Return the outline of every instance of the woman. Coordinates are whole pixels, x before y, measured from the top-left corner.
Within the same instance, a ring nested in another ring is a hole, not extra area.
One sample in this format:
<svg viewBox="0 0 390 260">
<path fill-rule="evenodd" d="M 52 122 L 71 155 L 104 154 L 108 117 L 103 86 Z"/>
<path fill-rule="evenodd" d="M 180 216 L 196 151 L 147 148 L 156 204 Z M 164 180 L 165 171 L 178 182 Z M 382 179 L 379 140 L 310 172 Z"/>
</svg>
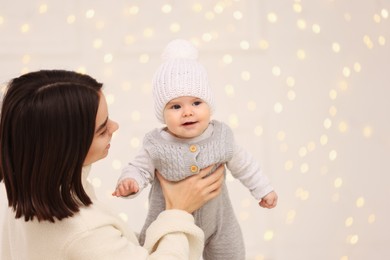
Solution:
<svg viewBox="0 0 390 260">
<path fill-rule="evenodd" d="M 102 85 L 89 76 L 67 71 L 58 70 L 32 72 L 12 80 L 8 85 L 2 104 L 0 127 L 0 178 L 5 184 L 9 207 L 6 214 L 4 227 L 2 232 L 1 259 L 174 259 L 199 259 L 203 250 L 204 234 L 195 224 L 191 213 L 213 198 L 219 195 L 223 178 L 222 167 L 217 173 L 205 178 L 209 168 L 194 176 L 179 183 L 168 182 L 158 175 L 165 196 L 166 208 L 148 229 L 144 248 L 139 245 L 136 235 L 113 213 L 97 200 L 92 187 L 87 181 L 91 163 L 107 156 L 112 135 L 118 128 L 117 124 L 108 117 L 106 99 L 101 91 Z"/>
</svg>

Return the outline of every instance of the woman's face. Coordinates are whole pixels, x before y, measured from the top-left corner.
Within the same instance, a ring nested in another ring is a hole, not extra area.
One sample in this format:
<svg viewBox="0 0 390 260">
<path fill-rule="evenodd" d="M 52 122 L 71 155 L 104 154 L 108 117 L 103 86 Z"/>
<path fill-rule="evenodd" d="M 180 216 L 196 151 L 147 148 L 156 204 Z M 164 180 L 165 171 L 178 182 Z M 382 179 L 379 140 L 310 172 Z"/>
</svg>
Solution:
<svg viewBox="0 0 390 260">
<path fill-rule="evenodd" d="M 106 100 L 104 95 L 100 91 L 100 100 L 96 118 L 96 126 L 94 135 L 93 140 L 86 157 L 83 165 L 89 165 L 107 156 L 110 145 L 110 140 L 111 142 L 112 135 L 119 127 L 117 123 L 109 119 L 108 114 L 108 110 Z"/>
</svg>

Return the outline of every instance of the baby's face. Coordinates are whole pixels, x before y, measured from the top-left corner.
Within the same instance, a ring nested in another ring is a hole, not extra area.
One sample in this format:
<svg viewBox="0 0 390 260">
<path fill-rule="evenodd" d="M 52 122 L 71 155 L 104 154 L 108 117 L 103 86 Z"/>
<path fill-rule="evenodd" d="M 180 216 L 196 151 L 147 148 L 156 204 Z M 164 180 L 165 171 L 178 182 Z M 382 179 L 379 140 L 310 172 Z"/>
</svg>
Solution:
<svg viewBox="0 0 390 260">
<path fill-rule="evenodd" d="M 179 97 L 168 102 L 164 109 L 164 116 L 165 122 L 170 133 L 177 137 L 186 139 L 196 137 L 202 134 L 206 129 L 210 121 L 211 115 L 210 109 L 208 104 L 201 99 L 196 97 L 186 96 L 182 96 L 184 97 Z"/>
</svg>

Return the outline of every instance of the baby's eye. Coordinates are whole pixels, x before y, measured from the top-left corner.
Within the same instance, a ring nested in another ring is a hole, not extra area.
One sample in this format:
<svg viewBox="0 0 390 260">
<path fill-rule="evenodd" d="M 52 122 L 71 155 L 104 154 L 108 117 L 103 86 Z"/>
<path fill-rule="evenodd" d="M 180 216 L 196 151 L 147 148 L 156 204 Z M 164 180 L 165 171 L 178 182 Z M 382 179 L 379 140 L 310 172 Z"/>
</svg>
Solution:
<svg viewBox="0 0 390 260">
<path fill-rule="evenodd" d="M 181 106 L 179 105 L 172 105 L 171 108 L 176 110 L 181 108 Z"/>
<path fill-rule="evenodd" d="M 200 101 L 196 101 L 192 104 L 195 106 L 199 106 L 202 102 Z"/>
</svg>

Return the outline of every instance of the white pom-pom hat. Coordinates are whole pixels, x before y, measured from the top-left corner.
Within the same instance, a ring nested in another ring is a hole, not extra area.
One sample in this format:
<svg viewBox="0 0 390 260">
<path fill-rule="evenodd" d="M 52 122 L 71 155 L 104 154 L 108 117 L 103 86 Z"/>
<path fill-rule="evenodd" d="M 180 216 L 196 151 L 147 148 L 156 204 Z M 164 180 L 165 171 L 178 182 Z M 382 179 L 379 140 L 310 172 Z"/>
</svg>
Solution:
<svg viewBox="0 0 390 260">
<path fill-rule="evenodd" d="M 163 123 L 165 122 L 163 112 L 166 105 L 170 100 L 183 96 L 191 96 L 200 98 L 209 105 L 212 114 L 215 109 L 214 98 L 210 87 L 207 73 L 205 68 L 198 61 L 198 50 L 188 41 L 180 39 L 177 39 L 170 42 L 166 47 L 162 55 L 164 62 L 157 70 L 153 78 L 153 93 L 155 112 L 157 119 Z"/>
</svg>

